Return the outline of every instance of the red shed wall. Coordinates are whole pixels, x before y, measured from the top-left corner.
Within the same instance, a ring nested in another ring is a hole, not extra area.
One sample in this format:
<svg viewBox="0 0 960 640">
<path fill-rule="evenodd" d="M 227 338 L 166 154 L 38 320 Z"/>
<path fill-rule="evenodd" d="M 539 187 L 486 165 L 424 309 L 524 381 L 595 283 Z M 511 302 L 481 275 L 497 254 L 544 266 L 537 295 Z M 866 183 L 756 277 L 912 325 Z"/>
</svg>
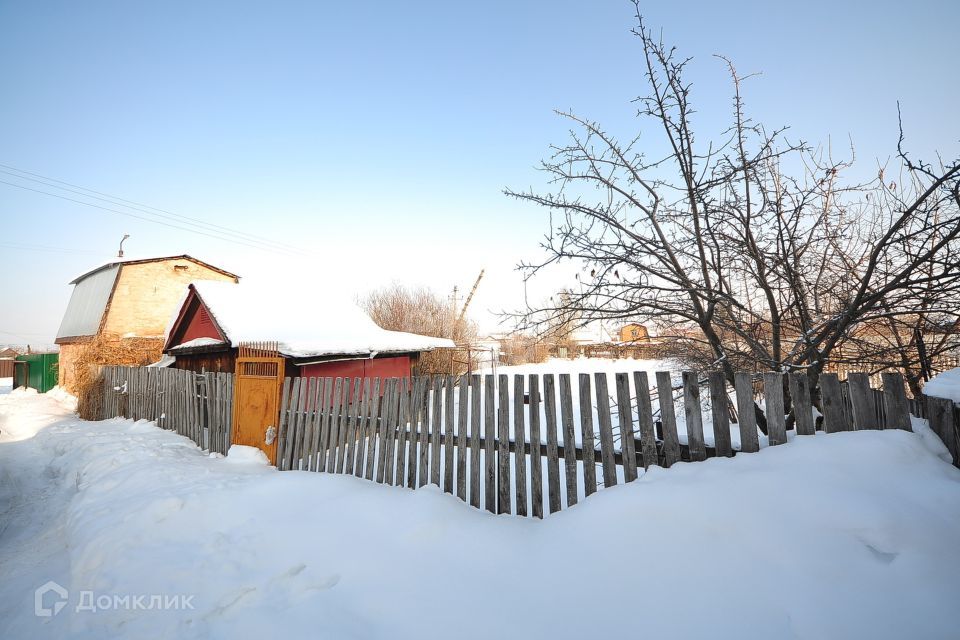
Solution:
<svg viewBox="0 0 960 640">
<path fill-rule="evenodd" d="M 221 335 L 212 321 L 210 316 L 206 308 L 203 304 L 199 304 L 190 318 L 182 337 L 178 343 L 182 344 L 191 340 L 204 337 L 225 341 L 225 337 Z"/>
<path fill-rule="evenodd" d="M 349 360 L 319 363 L 301 366 L 299 375 L 303 377 L 360 378 L 393 378 L 397 377 L 410 378 L 411 364 L 409 355 L 385 358 Z"/>
</svg>

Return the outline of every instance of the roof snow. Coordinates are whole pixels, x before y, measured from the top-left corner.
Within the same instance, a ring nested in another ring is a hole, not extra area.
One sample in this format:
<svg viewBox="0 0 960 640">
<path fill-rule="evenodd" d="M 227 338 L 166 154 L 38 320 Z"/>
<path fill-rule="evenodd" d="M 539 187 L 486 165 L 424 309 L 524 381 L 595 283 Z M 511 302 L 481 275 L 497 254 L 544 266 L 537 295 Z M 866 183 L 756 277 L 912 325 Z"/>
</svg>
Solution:
<svg viewBox="0 0 960 640">
<path fill-rule="evenodd" d="M 306 289 L 283 294 L 274 289 L 259 291 L 251 287 L 225 282 L 204 281 L 191 284 L 233 347 L 237 347 L 240 342 L 278 341 L 281 354 L 294 358 L 324 357 L 334 355 L 358 355 L 371 357 L 379 353 L 398 353 L 422 351 L 456 346 L 451 340 L 383 329 L 352 301 L 334 298 L 314 290 Z M 171 352 L 191 346 L 202 346 L 191 342 L 171 348 Z"/>
</svg>

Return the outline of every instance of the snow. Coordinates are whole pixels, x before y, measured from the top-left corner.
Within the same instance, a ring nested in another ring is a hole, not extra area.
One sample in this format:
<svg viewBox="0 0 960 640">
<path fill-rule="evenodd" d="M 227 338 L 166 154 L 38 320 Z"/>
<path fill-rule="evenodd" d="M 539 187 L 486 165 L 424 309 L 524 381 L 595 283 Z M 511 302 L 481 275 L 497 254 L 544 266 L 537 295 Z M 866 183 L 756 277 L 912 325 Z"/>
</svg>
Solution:
<svg viewBox="0 0 960 640">
<path fill-rule="evenodd" d="M 12 390 L 13 382 L 13 378 L 8 377 L 6 378 L 0 378 L 0 394 L 4 393 L 8 393 Z"/>
<path fill-rule="evenodd" d="M 11 640 L 50 638 L 364 638 L 619 637 L 639 627 L 651 638 L 945 638 L 955 635 L 960 565 L 960 471 L 940 460 L 943 448 L 918 421 L 919 435 L 898 430 L 817 435 L 755 454 L 652 470 L 635 482 L 608 489 L 542 521 L 484 513 L 432 488 L 411 491 L 346 476 L 277 471 L 240 448 L 224 458 L 208 456 L 186 439 L 140 420 L 79 421 L 61 394 L 18 390 L 0 397 L 0 637 Z M 190 608 L 143 610 L 120 606 L 76 611 L 84 590 L 108 601 L 137 596 L 189 597 Z M 34 590 L 51 579 L 70 590 L 66 608 L 52 618 L 34 616 Z"/>
<path fill-rule="evenodd" d="M 954 368 L 936 375 L 923 386 L 923 394 L 930 396 L 948 399 L 952 400 L 955 404 L 960 404 L 960 368 Z"/>
<path fill-rule="evenodd" d="M 312 291 L 282 292 L 276 289 L 259 290 L 234 283 L 204 281 L 191 284 L 233 346 L 246 341 L 279 341 L 282 355 L 295 358 L 322 357 L 332 355 L 360 355 L 372 357 L 379 353 L 415 352 L 455 346 L 451 340 L 382 329 L 352 301 L 338 299 Z"/>
</svg>

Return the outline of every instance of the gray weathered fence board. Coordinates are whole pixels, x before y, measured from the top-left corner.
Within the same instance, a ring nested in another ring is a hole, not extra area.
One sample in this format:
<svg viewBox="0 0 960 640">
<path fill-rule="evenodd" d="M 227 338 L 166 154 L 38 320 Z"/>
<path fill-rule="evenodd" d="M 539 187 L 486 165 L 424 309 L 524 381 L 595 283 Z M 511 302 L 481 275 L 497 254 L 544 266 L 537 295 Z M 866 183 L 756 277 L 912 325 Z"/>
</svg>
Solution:
<svg viewBox="0 0 960 640">
<path fill-rule="evenodd" d="M 682 375 L 683 386 L 684 408 L 689 453 L 691 461 L 701 461 L 706 459 L 706 452 L 704 440 L 698 374 L 694 372 L 685 371 Z"/>
<path fill-rule="evenodd" d="M 548 504 L 549 512 L 553 513 L 561 509 L 558 448 L 556 396 L 555 391 L 555 378 L 553 374 L 546 374 L 542 377 L 544 390 L 542 399 L 545 411 L 546 446 L 548 491 Z"/>
<path fill-rule="evenodd" d="M 886 421 L 883 427 L 887 429 L 893 429 L 912 430 L 908 402 L 906 395 L 903 377 L 900 373 L 890 372 L 882 373 L 883 397 Z"/>
<path fill-rule="evenodd" d="M 498 492 L 497 513 L 512 513 L 510 446 L 510 418 L 509 414 L 510 406 L 509 398 L 508 375 L 501 374 L 498 378 L 498 385 L 499 397 L 497 418 L 498 428 L 497 457 L 497 468 L 498 472 L 497 481 Z"/>
<path fill-rule="evenodd" d="M 486 510 L 495 513 L 496 509 L 496 497 L 495 434 L 496 412 L 495 394 L 496 394 L 494 375 L 486 375 L 484 389 L 485 393 L 484 412 L 485 423 L 484 428 L 484 464 L 485 472 L 484 501 Z"/>
<path fill-rule="evenodd" d="M 565 466 L 565 483 L 567 495 L 567 505 L 572 506 L 576 504 L 578 499 L 577 462 L 575 443 L 576 439 L 573 416 L 571 383 L 569 374 L 560 374 L 558 378 L 560 391 L 560 412 L 564 445 L 563 454 Z"/>
<path fill-rule="evenodd" d="M 882 427 L 878 422 L 874 408 L 873 397 L 871 392 L 869 376 L 863 373 L 848 373 L 847 382 L 852 409 L 853 422 L 855 430 L 878 429 Z"/>
<path fill-rule="evenodd" d="M 471 423 L 470 434 L 470 505 L 480 509 L 480 440 L 481 418 L 481 379 L 479 375 L 470 375 L 470 399 L 471 403 L 470 414 Z"/>
<path fill-rule="evenodd" d="M 763 374 L 767 424 L 769 445 L 773 446 L 787 443 L 785 420 L 785 407 L 783 391 L 783 377 L 781 373 L 773 372 L 768 372 Z"/>
<path fill-rule="evenodd" d="M 590 374 L 579 374 L 579 391 L 581 426 L 581 432 L 584 456 L 583 461 L 585 496 L 588 496 L 596 492 L 597 488 L 596 478 L 595 439 L 593 424 Z"/>
<path fill-rule="evenodd" d="M 656 377 L 658 392 L 658 403 L 660 410 L 663 438 L 663 447 L 664 467 L 669 467 L 680 460 L 680 448 L 676 422 L 672 382 L 669 372 L 656 372 Z"/>
<path fill-rule="evenodd" d="M 539 518 L 543 518 L 543 501 L 540 416 L 540 396 L 539 375 L 531 374 L 529 378 L 530 393 L 529 412 L 531 453 L 531 512 L 533 516 Z"/>
<path fill-rule="evenodd" d="M 467 443 L 469 396 L 469 377 L 465 375 L 459 379 L 458 417 L 457 448 L 457 457 L 456 494 L 459 499 L 467 502 L 467 486 L 466 475 L 468 454 Z"/>
<path fill-rule="evenodd" d="M 526 516 L 528 512 L 527 503 L 526 446 L 517 446 L 514 457 L 515 495 L 516 515 Z M 514 441 L 519 444 L 527 442 L 526 436 L 524 410 L 524 376 L 517 373 L 514 377 L 513 398 L 513 413 Z"/>
<path fill-rule="evenodd" d="M 815 435 L 815 426 L 813 418 L 809 379 L 806 373 L 790 373 L 788 377 L 795 428 L 798 435 Z"/>
<path fill-rule="evenodd" d="M 625 482 L 631 482 L 637 478 L 637 467 L 632 416 L 631 400 L 628 373 L 616 373 L 615 381 L 617 396 L 618 418 L 618 425 L 620 436 Z M 575 453 L 572 449 L 569 455 L 575 458 Z"/>
<path fill-rule="evenodd" d="M 826 373 L 820 375 L 820 388 L 821 402 L 824 424 L 825 433 L 831 433 L 849 430 L 843 406 L 842 394 L 839 379 L 836 374 Z"/>
<path fill-rule="evenodd" d="M 602 470 L 605 487 L 616 485 L 617 481 L 610 407 L 610 400 L 607 383 L 606 373 L 595 373 L 594 378 L 600 438 Z"/>
<path fill-rule="evenodd" d="M 653 421 L 652 403 L 650 395 L 649 380 L 646 372 L 634 372 L 634 385 L 637 396 L 638 426 L 640 432 L 642 461 L 645 469 L 658 463 L 658 456 L 656 442 L 656 436 Z M 588 444 L 585 439 L 584 444 Z"/>
<path fill-rule="evenodd" d="M 753 388 L 752 377 L 750 373 L 736 372 L 735 377 L 735 387 L 741 444 L 740 448 L 741 452 L 751 453 L 759 451 L 759 438 L 757 431 L 755 408 L 753 397 Z"/>
<path fill-rule="evenodd" d="M 728 457 L 733 455 L 731 440 L 729 418 L 729 400 L 726 382 L 723 372 L 719 371 L 711 371 L 708 375 L 711 403 L 712 425 L 714 437 L 714 446 L 717 456 Z"/>
</svg>

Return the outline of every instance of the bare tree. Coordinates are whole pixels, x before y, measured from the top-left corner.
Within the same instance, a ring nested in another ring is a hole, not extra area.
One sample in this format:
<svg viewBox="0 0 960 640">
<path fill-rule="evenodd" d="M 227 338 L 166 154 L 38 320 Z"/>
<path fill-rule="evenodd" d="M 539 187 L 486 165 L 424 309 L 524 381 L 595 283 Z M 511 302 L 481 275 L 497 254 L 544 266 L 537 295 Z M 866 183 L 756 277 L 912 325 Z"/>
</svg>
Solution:
<svg viewBox="0 0 960 640">
<path fill-rule="evenodd" d="M 451 339 L 459 346 L 468 346 L 476 340 L 477 326 L 467 318 L 460 319 L 459 310 L 453 308 L 452 303 L 425 287 L 408 287 L 395 283 L 387 287 L 372 291 L 360 300 L 359 304 L 378 325 L 385 329 Z M 458 360 L 454 354 L 438 352 L 424 354 L 421 358 L 418 369 L 420 373 L 461 373 Z"/>
<path fill-rule="evenodd" d="M 549 192 L 505 190 L 507 195 L 548 208 L 552 227 L 544 242 L 545 259 L 520 265 L 529 278 L 554 264 L 570 261 L 581 264 L 580 276 L 566 297 L 519 314 L 525 329 L 547 328 L 574 316 L 584 323 L 600 319 L 640 319 L 687 343 L 701 366 L 721 368 L 732 383 L 735 369 L 806 371 L 813 385 L 830 364 L 844 358 L 871 359 L 879 367 L 896 366 L 919 371 L 928 355 L 920 355 L 931 326 L 956 326 L 960 286 L 960 162 L 914 163 L 899 146 L 897 160 L 864 183 L 845 180 L 854 160 L 834 160 L 832 151 L 786 140 L 785 129 L 770 130 L 748 118 L 741 94 L 742 76 L 722 57 L 732 80 L 730 126 L 716 142 L 697 138 L 691 87 L 683 78 L 688 63 L 646 27 L 637 7 L 635 34 L 642 48 L 648 94 L 636 100 L 644 136 L 623 142 L 596 123 L 570 112 L 558 113 L 571 122 L 570 139 L 541 164 L 554 188 Z M 639 149 L 656 135 L 665 152 L 652 158 Z M 937 344 L 949 350 L 950 339 Z"/>
</svg>

